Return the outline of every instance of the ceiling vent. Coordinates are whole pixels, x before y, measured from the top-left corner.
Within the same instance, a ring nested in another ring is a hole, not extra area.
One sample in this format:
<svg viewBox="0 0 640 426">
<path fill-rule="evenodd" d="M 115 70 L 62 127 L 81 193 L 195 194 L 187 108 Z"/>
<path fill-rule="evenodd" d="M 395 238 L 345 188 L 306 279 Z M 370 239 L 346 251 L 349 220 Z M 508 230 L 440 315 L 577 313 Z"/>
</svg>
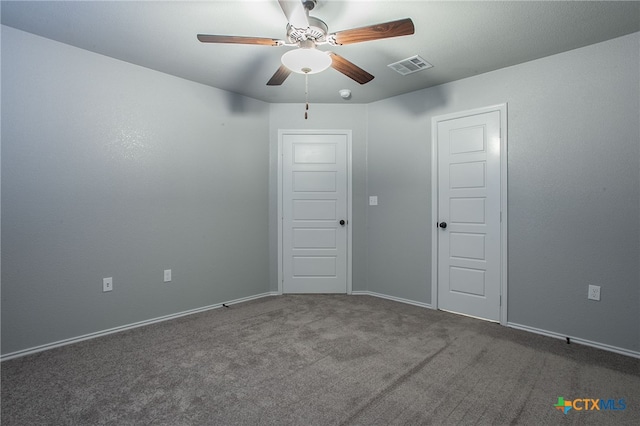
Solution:
<svg viewBox="0 0 640 426">
<path fill-rule="evenodd" d="M 417 55 L 411 57 L 388 65 L 391 68 L 402 75 L 406 75 L 410 74 L 433 67 L 433 65 L 429 63 L 419 56 Z"/>
</svg>

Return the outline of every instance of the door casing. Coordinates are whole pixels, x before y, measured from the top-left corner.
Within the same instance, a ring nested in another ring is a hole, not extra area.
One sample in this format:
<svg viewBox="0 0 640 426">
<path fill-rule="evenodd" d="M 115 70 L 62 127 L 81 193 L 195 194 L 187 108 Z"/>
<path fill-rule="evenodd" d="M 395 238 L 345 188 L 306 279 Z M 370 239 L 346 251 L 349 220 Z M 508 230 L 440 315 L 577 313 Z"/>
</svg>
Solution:
<svg viewBox="0 0 640 426">
<path fill-rule="evenodd" d="M 437 136 L 438 122 L 496 111 L 500 113 L 500 205 L 501 216 L 500 225 L 500 288 L 501 292 L 500 315 L 500 325 L 507 325 L 507 308 L 508 246 L 508 238 L 507 227 L 508 223 L 507 202 L 507 103 L 501 104 L 432 117 L 431 153 L 432 157 L 432 184 L 431 193 L 432 209 L 430 225 L 432 229 L 432 265 L 431 288 L 431 304 L 433 309 L 438 309 L 438 239 L 440 234 L 437 227 L 439 210 L 438 199 L 439 186 L 438 177 L 438 145 Z"/>
<path fill-rule="evenodd" d="M 284 279 L 283 266 L 283 191 L 283 139 L 284 135 L 326 135 L 337 134 L 346 136 L 347 142 L 347 251 L 347 294 L 352 294 L 352 184 L 352 131 L 348 129 L 331 130 L 323 129 L 314 130 L 312 129 L 279 129 L 278 132 L 277 199 L 278 243 L 278 294 L 282 296 Z"/>
</svg>

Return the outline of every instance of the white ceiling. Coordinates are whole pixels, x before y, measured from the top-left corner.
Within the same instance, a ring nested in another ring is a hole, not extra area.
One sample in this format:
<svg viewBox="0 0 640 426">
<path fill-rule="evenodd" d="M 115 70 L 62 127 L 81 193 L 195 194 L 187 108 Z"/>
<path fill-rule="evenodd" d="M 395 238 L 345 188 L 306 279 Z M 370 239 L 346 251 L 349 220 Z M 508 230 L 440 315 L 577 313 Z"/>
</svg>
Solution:
<svg viewBox="0 0 640 426">
<path fill-rule="evenodd" d="M 325 21 L 332 32 L 410 17 L 415 23 L 416 35 L 335 47 L 331 49 L 374 75 L 374 80 L 362 86 L 332 69 L 309 77 L 310 100 L 316 103 L 345 102 L 337 95 L 340 88 L 352 89 L 352 103 L 366 103 L 490 71 L 640 31 L 640 2 L 546 1 L 483 1 L 461 2 L 457 1 L 347 0 L 320 0 L 311 14 Z M 290 48 L 265 46 L 205 44 L 196 41 L 197 33 L 267 37 L 285 39 L 286 20 L 276 0 L 247 0 L 213 1 L 1 1 L 2 24 L 95 52 L 194 81 L 269 102 L 302 102 L 304 98 L 304 76 L 293 73 L 281 86 L 270 87 L 265 84 L 279 66 L 281 55 Z M 386 65 L 417 54 L 435 66 L 428 70 L 405 76 L 393 71 Z"/>
</svg>

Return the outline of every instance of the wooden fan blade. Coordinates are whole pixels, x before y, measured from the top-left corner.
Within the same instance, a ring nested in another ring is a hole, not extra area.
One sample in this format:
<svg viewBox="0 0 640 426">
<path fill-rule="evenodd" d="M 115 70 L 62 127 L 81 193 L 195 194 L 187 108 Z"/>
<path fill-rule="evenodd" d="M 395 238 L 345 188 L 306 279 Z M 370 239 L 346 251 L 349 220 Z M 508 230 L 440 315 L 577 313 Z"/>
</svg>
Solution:
<svg viewBox="0 0 640 426">
<path fill-rule="evenodd" d="M 267 83 L 268 86 L 274 86 L 281 85 L 286 79 L 290 74 L 291 72 L 288 68 L 283 65 L 282 64 Z"/>
<path fill-rule="evenodd" d="M 331 67 L 347 76 L 360 84 L 365 84 L 372 80 L 374 76 L 354 64 L 341 56 L 331 52 L 329 54 L 332 60 L 332 64 Z"/>
<path fill-rule="evenodd" d="M 197 37 L 200 42 L 207 43 L 222 43 L 241 44 L 260 45 L 277 46 L 281 44 L 281 40 L 273 39 L 269 38 L 249 37 L 238 36 L 218 35 L 214 35 L 198 34 Z"/>
<path fill-rule="evenodd" d="M 290 25 L 296 28 L 301 29 L 305 29 L 309 27 L 308 17 L 304 6 L 301 0 L 278 0 L 280 6 Z"/>
<path fill-rule="evenodd" d="M 413 21 L 409 18 L 353 29 L 336 32 L 334 35 L 336 45 L 344 45 L 381 39 L 401 36 L 414 34 L 415 30 Z"/>
</svg>

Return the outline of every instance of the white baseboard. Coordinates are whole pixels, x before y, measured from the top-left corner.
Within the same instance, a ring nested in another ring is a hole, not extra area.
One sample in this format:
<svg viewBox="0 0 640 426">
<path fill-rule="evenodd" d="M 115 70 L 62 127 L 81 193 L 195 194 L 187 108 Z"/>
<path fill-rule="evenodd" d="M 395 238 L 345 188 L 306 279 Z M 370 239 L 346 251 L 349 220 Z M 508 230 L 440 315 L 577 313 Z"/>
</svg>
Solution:
<svg viewBox="0 0 640 426">
<path fill-rule="evenodd" d="M 574 343 L 580 344 L 636 358 L 640 358 L 640 352 L 634 351 L 605 344 L 562 334 L 519 324 L 510 322 L 506 322 L 506 326 L 517 329 L 543 335 L 554 338 L 565 340 L 567 337 Z M 353 291 L 351 295 L 367 295 L 391 300 L 399 302 L 427 308 L 434 309 L 432 305 L 378 293 L 369 291 Z"/>
<path fill-rule="evenodd" d="M 6 354 L 0 356 L 0 361 L 4 361 L 83 341 L 143 326 L 165 321 L 214 309 L 220 308 L 224 305 L 231 305 L 261 298 L 280 295 L 276 290 L 256 295 L 185 311 L 100 331 L 54 342 Z M 640 359 L 640 352 L 617 347 L 605 344 L 532 327 L 511 322 L 507 322 L 506 326 L 562 340 L 569 338 L 572 342 Z M 352 291 L 353 296 L 366 295 L 381 298 L 430 309 L 434 309 L 432 305 L 425 303 L 369 291 Z"/>
<path fill-rule="evenodd" d="M 3 361 L 16 358 L 59 347 L 64 346 L 99 337 L 156 323 L 170 320 L 185 316 L 223 307 L 223 305 L 231 305 L 270 296 L 278 295 L 278 292 L 267 292 L 260 294 L 242 298 L 180 312 L 121 326 L 83 335 L 54 342 L 10 353 L 0 356 L 0 361 Z"/>
<path fill-rule="evenodd" d="M 613 346 L 576 337 L 564 335 L 559 333 L 528 326 L 510 322 L 507 322 L 507 326 L 513 328 L 563 340 L 570 339 L 571 343 L 576 343 L 624 355 L 636 358 L 640 358 L 640 352 L 630 350 Z"/>
<path fill-rule="evenodd" d="M 417 306 L 426 308 L 433 309 L 432 305 L 425 303 L 397 297 L 383 294 L 369 291 L 354 291 L 350 294 L 355 295 L 367 295 L 380 298 L 391 300 L 403 303 Z"/>
</svg>

